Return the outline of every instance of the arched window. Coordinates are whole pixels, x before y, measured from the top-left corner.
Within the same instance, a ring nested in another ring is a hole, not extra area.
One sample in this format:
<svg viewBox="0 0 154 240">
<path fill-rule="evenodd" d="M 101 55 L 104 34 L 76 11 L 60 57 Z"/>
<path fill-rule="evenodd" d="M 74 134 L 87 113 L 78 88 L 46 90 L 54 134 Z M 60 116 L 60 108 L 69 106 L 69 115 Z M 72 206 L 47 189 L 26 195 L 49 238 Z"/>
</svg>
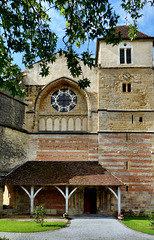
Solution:
<svg viewBox="0 0 154 240">
<path fill-rule="evenodd" d="M 131 64 L 133 63 L 133 59 L 132 55 L 133 57 L 133 52 L 132 45 L 129 43 L 121 43 L 119 46 L 119 63 L 122 64 Z"/>
</svg>

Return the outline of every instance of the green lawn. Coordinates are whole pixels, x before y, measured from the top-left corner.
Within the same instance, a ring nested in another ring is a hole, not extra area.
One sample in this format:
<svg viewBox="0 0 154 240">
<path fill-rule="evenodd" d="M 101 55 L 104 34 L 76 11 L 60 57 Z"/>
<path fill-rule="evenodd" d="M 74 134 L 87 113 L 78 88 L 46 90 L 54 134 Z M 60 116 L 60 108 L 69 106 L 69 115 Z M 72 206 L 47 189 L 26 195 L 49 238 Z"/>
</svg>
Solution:
<svg viewBox="0 0 154 240">
<path fill-rule="evenodd" d="M 22 233 L 31 232 L 38 232 L 52 230 L 58 229 L 66 226 L 66 223 L 64 222 L 45 222 L 42 228 L 41 225 L 35 222 L 30 222 L 18 221 L 0 220 L 0 232 L 18 232 Z"/>
<path fill-rule="evenodd" d="M 132 229 L 145 233 L 152 234 L 154 234 L 154 231 L 150 225 L 150 222 L 147 217 L 125 217 L 124 220 L 121 220 L 124 224 Z"/>
</svg>

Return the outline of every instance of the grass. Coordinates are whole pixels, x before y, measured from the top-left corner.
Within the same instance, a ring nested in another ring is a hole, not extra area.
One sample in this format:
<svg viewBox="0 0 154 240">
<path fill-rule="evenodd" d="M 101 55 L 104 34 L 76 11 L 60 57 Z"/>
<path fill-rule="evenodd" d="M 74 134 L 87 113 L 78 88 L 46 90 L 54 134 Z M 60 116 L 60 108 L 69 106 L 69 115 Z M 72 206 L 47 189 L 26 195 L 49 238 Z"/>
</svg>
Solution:
<svg viewBox="0 0 154 240">
<path fill-rule="evenodd" d="M 148 217 L 125 217 L 124 220 L 121 220 L 125 225 L 134 230 L 135 230 L 145 233 L 150 234 L 154 234 L 154 231 L 150 225 L 150 220 L 149 222 Z"/>
<path fill-rule="evenodd" d="M 18 232 L 22 233 L 39 232 L 53 230 L 55 230 L 66 226 L 66 223 L 64 222 L 45 222 L 42 228 L 40 224 L 34 222 L 16 221 L 4 220 L 0 220 L 0 232 Z"/>
</svg>

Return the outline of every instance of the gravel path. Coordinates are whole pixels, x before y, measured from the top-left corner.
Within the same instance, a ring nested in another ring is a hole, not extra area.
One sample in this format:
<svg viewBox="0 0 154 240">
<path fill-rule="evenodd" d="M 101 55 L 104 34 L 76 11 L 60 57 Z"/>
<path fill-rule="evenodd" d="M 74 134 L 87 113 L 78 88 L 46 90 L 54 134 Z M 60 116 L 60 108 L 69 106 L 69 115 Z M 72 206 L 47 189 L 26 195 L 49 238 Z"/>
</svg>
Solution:
<svg viewBox="0 0 154 240">
<path fill-rule="evenodd" d="M 97 217 L 93 218 L 85 218 L 81 217 L 83 218 L 75 218 L 70 221 L 70 225 L 67 227 L 59 230 L 37 233 L 6 233 L 0 232 L 0 237 L 4 237 L 4 236 L 12 240 L 66 240 L 120 240 L 154 240 L 154 236 L 134 231 L 128 228 L 121 223 L 117 220 L 113 218 L 108 217 L 106 218 L 101 218 Z"/>
</svg>

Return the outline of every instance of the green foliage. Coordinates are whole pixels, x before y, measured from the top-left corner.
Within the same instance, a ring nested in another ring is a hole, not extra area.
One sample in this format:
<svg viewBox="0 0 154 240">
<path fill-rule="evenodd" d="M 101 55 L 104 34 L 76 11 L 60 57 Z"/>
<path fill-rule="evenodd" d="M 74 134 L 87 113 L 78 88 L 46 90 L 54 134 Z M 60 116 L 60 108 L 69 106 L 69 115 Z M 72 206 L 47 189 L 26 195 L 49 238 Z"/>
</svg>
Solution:
<svg viewBox="0 0 154 240">
<path fill-rule="evenodd" d="M 43 226 L 44 220 L 46 216 L 46 213 L 43 205 L 39 205 L 38 207 L 37 205 L 33 212 L 34 221 L 37 223 L 40 223 L 43 228 Z"/>
<path fill-rule="evenodd" d="M 90 80 L 86 78 L 82 78 L 84 79 L 80 79 L 78 82 L 78 86 L 80 87 L 80 90 L 82 88 L 83 89 L 87 87 L 90 87 Z"/>
<path fill-rule="evenodd" d="M 3 237 L 0 237 L 0 240 L 11 240 L 5 237 L 1 238 Z"/>
<path fill-rule="evenodd" d="M 150 226 L 151 226 L 154 231 L 154 211 L 151 211 L 149 215 Z"/>
<path fill-rule="evenodd" d="M 24 92 L 21 87 L 21 83 L 23 78 L 20 68 L 15 64 L 13 64 L 13 53 L 20 53 L 22 56 L 22 62 L 31 69 L 33 63 L 37 60 L 41 60 L 40 64 L 41 70 L 40 72 L 41 76 L 47 76 L 49 73 L 48 63 L 52 63 L 56 60 L 55 53 L 57 49 L 57 35 L 51 29 L 52 22 L 47 9 L 55 8 L 65 18 L 66 24 L 63 40 L 65 44 L 65 49 L 68 67 L 73 77 L 78 77 L 83 74 L 81 68 L 79 59 L 84 62 L 84 64 L 90 67 L 94 66 L 94 60 L 89 52 L 88 46 L 86 51 L 80 55 L 75 52 L 75 47 L 80 48 L 82 44 L 94 40 L 96 37 L 103 36 L 106 42 L 114 45 L 117 44 L 122 40 L 121 35 L 115 37 L 115 27 L 118 23 L 119 15 L 115 13 L 111 5 L 110 0 L 84 0 L 77 0 L 79 1 L 71 0 L 67 1 L 63 0 L 0 0 L 0 87 L 10 91 L 13 96 L 17 95 L 23 98 Z M 129 13 L 134 21 L 130 28 L 130 39 L 136 38 L 137 28 L 137 19 L 143 15 L 139 11 L 149 2 L 145 0 L 121 0 L 123 9 Z M 88 85 L 83 75 L 83 79 L 79 79 L 80 87 L 84 88 Z M 152 7 L 154 4 L 154 0 L 149 1 Z"/>
</svg>

